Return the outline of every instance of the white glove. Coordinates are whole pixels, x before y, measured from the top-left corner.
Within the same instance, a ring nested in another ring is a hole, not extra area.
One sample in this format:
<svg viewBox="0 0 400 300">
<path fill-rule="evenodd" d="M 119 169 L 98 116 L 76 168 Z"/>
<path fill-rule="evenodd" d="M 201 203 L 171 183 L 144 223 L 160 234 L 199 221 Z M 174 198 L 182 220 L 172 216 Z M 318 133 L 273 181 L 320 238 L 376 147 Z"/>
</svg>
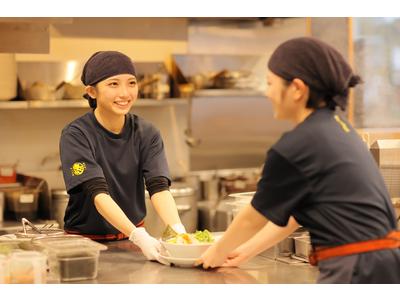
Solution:
<svg viewBox="0 0 400 300">
<path fill-rule="evenodd" d="M 129 240 L 139 247 L 148 260 L 155 260 L 161 263 L 166 265 L 170 265 L 169 262 L 164 259 L 160 256 L 161 245 L 159 241 L 148 234 L 144 227 L 140 227 L 133 230 L 130 235 Z"/>
<path fill-rule="evenodd" d="M 183 224 L 181 223 L 178 223 L 174 224 L 171 226 L 174 231 L 178 234 L 181 234 L 186 233 L 186 230 Z"/>
</svg>

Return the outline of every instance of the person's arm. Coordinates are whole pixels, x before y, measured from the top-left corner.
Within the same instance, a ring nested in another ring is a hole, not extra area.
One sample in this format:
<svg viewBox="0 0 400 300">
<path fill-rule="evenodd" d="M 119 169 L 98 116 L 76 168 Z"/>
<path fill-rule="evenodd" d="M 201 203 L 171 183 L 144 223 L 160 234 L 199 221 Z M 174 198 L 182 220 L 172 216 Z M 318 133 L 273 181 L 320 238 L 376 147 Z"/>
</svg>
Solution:
<svg viewBox="0 0 400 300">
<path fill-rule="evenodd" d="M 299 225 L 293 217 L 290 217 L 288 224 L 284 227 L 278 226 L 272 222 L 268 222 L 259 232 L 246 242 L 240 246 L 228 255 L 227 260 L 222 266 L 230 267 L 237 266 L 247 261 L 258 254 L 267 249 L 268 249 L 281 241 L 295 231 L 299 226 Z"/>
<path fill-rule="evenodd" d="M 113 199 L 110 195 L 103 193 L 98 193 L 94 198 L 94 203 L 97 210 L 106 220 L 121 232 L 127 236 L 131 236 L 130 235 L 135 228 L 136 229 L 135 225 L 130 221 L 126 215 Z"/>
<path fill-rule="evenodd" d="M 196 263 L 198 265 L 202 264 L 204 268 L 223 266 L 236 266 L 251 258 L 279 242 L 296 230 L 299 226 L 293 217 L 290 218 L 287 226 L 283 227 L 278 226 L 266 219 L 250 205 L 244 208 L 234 220 L 220 241 L 208 249 Z"/>
<path fill-rule="evenodd" d="M 181 222 L 176 205 L 175 201 L 170 191 L 169 190 L 165 190 L 160 192 L 155 193 L 151 198 L 152 203 L 156 211 L 165 224 L 172 226 L 176 224 L 180 224 Z"/>
<path fill-rule="evenodd" d="M 167 261 L 160 256 L 160 251 L 161 245 L 156 239 L 149 235 L 144 227 L 135 227 L 133 223 L 129 220 L 125 214 L 113 199 L 108 194 L 100 193 L 95 196 L 94 201 L 95 206 L 98 211 L 104 218 L 121 232 L 128 236 L 130 240 L 140 248 L 148 260 L 156 260 L 163 264 L 170 265 Z"/>
<path fill-rule="evenodd" d="M 169 225 L 178 233 L 185 233 L 186 231 L 185 227 L 181 222 L 175 202 L 172 195 L 169 190 L 170 182 L 168 178 L 162 176 L 158 176 L 146 180 L 146 186 L 150 196 L 151 201 L 156 211 L 164 223 L 165 225 Z"/>
<path fill-rule="evenodd" d="M 243 208 L 235 218 L 219 241 L 208 249 L 196 263 L 196 265 L 203 264 L 204 268 L 220 266 L 224 263 L 229 253 L 240 245 L 248 240 L 261 229 L 266 225 L 267 219 L 257 211 L 249 204 Z"/>
</svg>

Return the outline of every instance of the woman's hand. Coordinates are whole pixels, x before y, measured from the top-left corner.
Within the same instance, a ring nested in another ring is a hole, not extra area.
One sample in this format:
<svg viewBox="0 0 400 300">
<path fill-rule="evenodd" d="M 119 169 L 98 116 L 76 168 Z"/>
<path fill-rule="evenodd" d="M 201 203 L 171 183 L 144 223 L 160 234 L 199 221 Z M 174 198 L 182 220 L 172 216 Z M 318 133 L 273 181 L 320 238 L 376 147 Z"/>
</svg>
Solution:
<svg viewBox="0 0 400 300">
<path fill-rule="evenodd" d="M 225 262 L 222 266 L 223 267 L 237 267 L 242 264 L 246 262 L 251 258 L 245 244 L 243 244 L 234 250 L 230 253 L 229 253 Z"/>
<path fill-rule="evenodd" d="M 224 265 L 223 264 L 228 256 L 218 249 L 218 244 L 214 244 L 207 249 L 200 258 L 200 259 L 196 261 L 195 266 L 197 266 L 202 265 L 203 269 L 214 268 Z"/>
</svg>

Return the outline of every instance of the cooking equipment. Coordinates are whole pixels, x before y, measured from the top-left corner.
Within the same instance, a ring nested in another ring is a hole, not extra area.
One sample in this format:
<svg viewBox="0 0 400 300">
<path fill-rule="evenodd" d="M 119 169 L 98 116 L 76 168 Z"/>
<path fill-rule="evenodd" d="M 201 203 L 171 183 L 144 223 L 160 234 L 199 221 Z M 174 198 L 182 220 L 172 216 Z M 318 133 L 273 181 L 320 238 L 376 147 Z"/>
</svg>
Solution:
<svg viewBox="0 0 400 300">
<path fill-rule="evenodd" d="M 169 77 L 168 73 L 162 72 L 158 72 L 153 74 L 147 74 L 138 82 L 139 88 L 142 98 L 149 98 L 159 100 L 161 100 L 169 97 L 170 95 Z"/>
<path fill-rule="evenodd" d="M 269 258 L 273 259 L 286 258 L 292 257 L 296 252 L 295 244 L 295 240 L 298 238 L 307 238 L 308 234 L 305 230 L 305 229 L 301 227 L 298 229 L 283 240 L 277 244 L 259 254 L 260 256 Z M 284 260 L 284 262 L 290 262 L 290 260 Z M 299 249 L 300 252 L 303 249 Z"/>
<path fill-rule="evenodd" d="M 58 223 L 60 227 L 60 228 L 64 228 L 64 218 L 69 199 L 69 195 L 65 189 L 53 189 L 52 192 L 52 219 L 55 219 Z"/>
<path fill-rule="evenodd" d="M 261 91 L 265 89 L 265 82 L 259 79 L 264 77 L 266 63 L 268 58 L 267 56 L 244 55 L 221 55 L 183 54 L 185 55 L 174 54 L 172 57 L 175 70 L 172 74 L 180 75 L 175 78 L 184 77 L 179 82 L 189 81 L 197 89 L 240 89 L 257 90 Z"/>
<path fill-rule="evenodd" d="M 294 237 L 295 245 L 295 255 L 297 256 L 308 260 L 308 258 L 312 250 L 312 248 L 311 241 L 309 236 L 300 236 L 298 237 Z"/>
<path fill-rule="evenodd" d="M 81 84 L 78 84 L 74 85 L 70 83 L 65 83 L 64 86 L 64 90 L 63 99 L 83 99 L 83 95 L 85 94 L 85 86 Z"/>
<path fill-rule="evenodd" d="M 227 70 L 225 69 L 215 75 L 213 79 L 213 87 L 216 88 L 226 89 L 243 88 L 247 88 L 251 89 L 251 81 L 249 82 L 249 86 L 246 85 L 247 81 L 246 80 L 251 74 L 251 72 L 243 70 L 233 71 Z"/>
<path fill-rule="evenodd" d="M 80 83 L 79 74 L 80 76 L 83 66 L 83 62 L 75 60 L 69 60 L 67 61 L 19 61 L 17 65 L 18 75 L 23 93 L 23 98 L 29 100 L 58 100 L 63 99 L 66 84 L 68 83 L 72 85 L 79 85 Z M 83 98 L 81 94 L 79 98 Z"/>
</svg>

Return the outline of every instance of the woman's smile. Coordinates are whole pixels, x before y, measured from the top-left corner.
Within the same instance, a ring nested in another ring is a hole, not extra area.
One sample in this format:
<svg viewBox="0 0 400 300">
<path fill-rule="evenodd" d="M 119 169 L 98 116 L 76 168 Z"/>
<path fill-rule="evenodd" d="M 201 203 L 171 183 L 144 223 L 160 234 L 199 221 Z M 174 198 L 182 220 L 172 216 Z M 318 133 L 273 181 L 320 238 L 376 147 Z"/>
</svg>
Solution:
<svg viewBox="0 0 400 300">
<path fill-rule="evenodd" d="M 121 100 L 117 101 L 114 101 L 114 105 L 115 103 L 117 107 L 124 109 L 128 107 L 130 106 L 128 105 L 130 105 L 132 101 L 130 100 Z"/>
</svg>

